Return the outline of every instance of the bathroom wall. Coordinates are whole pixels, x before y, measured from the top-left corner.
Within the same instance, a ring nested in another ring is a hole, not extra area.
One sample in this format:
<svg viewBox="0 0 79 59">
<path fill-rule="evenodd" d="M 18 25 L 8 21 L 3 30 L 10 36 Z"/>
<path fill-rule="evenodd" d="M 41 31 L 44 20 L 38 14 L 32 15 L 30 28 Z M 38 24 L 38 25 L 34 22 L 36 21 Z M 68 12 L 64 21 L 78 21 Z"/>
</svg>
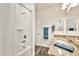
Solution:
<svg viewBox="0 0 79 59">
<path fill-rule="evenodd" d="M 31 56 L 33 51 L 32 49 L 34 45 L 32 43 L 33 39 L 34 41 L 33 36 L 33 32 L 31 32 L 35 30 L 33 30 L 34 26 L 33 28 L 32 25 L 33 24 L 32 17 L 34 20 L 34 16 L 32 16 L 32 14 L 34 11 L 33 7 L 34 9 L 33 4 L 25 4 L 23 5 L 28 6 L 26 7 L 32 10 L 32 13 L 30 13 L 26 10 L 20 8 L 20 9 L 16 6 L 19 6 L 18 2 L 17 4 L 13 3 L 10 4 L 6 3 L 7 4 L 3 3 L 5 4 L 0 4 L 0 55 L 5 55 L 9 56 L 12 55 L 10 56 L 14 55 L 18 55 L 17 51 L 19 50 L 17 49 L 20 43 L 20 41 L 18 45 L 18 41 L 17 36 L 18 32 L 17 31 L 19 27 L 17 27 L 21 25 L 20 24 L 23 26 L 23 28 L 22 26 L 23 32 L 24 34 L 22 35 L 26 34 L 27 36 L 27 44 L 25 44 L 31 47 L 30 51 L 31 55 L 30 53 Z M 25 10 L 27 14 L 23 16 L 20 15 L 22 14 L 17 12 L 22 11 L 24 12 Z M 20 23 L 21 21 L 22 23 L 23 24 Z"/>
<path fill-rule="evenodd" d="M 3 20 L 3 15 L 2 10 L 3 12 L 3 6 L 5 5 L 1 4 L 0 5 L 0 55 L 3 55 L 3 34 L 4 36 L 3 27 L 3 21 L 2 18 Z"/>
<path fill-rule="evenodd" d="M 11 41 L 10 36 L 11 38 L 10 33 L 10 25 L 11 27 L 10 22 L 10 8 L 9 4 L 0 4 L 0 13 L 1 11 L 0 15 L 0 19 L 1 17 L 0 22 L 1 22 L 0 25 L 1 23 L 0 28 L 0 35 L 1 33 L 0 37 L 1 35 L 0 42 L 3 42 L 1 43 L 3 44 L 0 43 L 0 45 L 1 45 L 3 46 L 0 46 L 0 49 L 1 47 L 0 51 L 1 51 L 1 49 L 3 50 L 1 54 L 2 55 L 6 55 L 6 54 L 5 50 L 6 51 L 9 53 L 7 54 L 8 56 L 11 52 L 10 53 L 11 49 Z M 10 39 L 10 40 L 9 41 L 9 39 Z M 7 44 L 7 45 L 6 46 L 6 44 Z"/>
<path fill-rule="evenodd" d="M 29 25 L 31 25 L 31 28 L 30 29 L 31 31 L 30 31 L 31 34 L 30 35 L 31 36 L 31 52 L 33 56 L 35 55 L 35 4 L 34 3 L 22 4 L 24 5 L 33 11 L 32 11 L 30 15 L 31 15 L 31 23 Z M 30 21 L 30 20 L 29 21 Z M 28 25 L 27 26 L 28 26 Z"/>
<path fill-rule="evenodd" d="M 50 46 L 50 45 L 52 42 L 51 36 L 53 36 L 51 32 L 49 35 L 49 39 L 47 40 L 43 39 L 43 28 L 44 26 L 48 26 L 50 28 L 52 25 L 53 24 L 55 23 L 57 25 L 56 21 L 57 23 L 59 19 L 60 20 L 64 20 L 68 19 L 72 17 L 75 17 L 73 18 L 79 20 L 79 16 L 78 18 L 79 14 L 79 10 L 78 12 L 79 8 L 79 6 L 72 8 L 71 8 L 70 12 L 66 13 L 65 12 L 64 10 L 61 10 L 61 4 L 54 4 L 56 5 L 52 4 L 48 7 L 47 6 L 47 10 L 45 4 L 44 3 L 45 9 L 44 8 L 40 10 L 37 9 L 39 8 L 37 3 L 36 14 L 36 42 L 35 42 L 37 45 Z M 41 7 L 41 4 L 38 5 Z M 74 25 L 73 23 L 72 27 Z M 46 3 L 46 5 L 47 5 L 47 4 Z M 52 6 L 51 7 L 51 5 L 52 5 Z"/>
<path fill-rule="evenodd" d="M 33 35 L 32 30 L 33 30 L 32 25 L 32 20 L 34 19 L 32 19 L 33 5 L 34 4 L 22 4 L 24 5 L 29 9 L 32 11 L 32 12 L 30 12 L 22 7 L 23 6 L 17 5 L 18 6 L 17 11 L 17 16 L 18 20 L 17 23 L 18 21 L 17 27 L 17 31 L 18 35 L 20 34 L 22 36 L 17 37 L 18 41 L 17 39 L 18 44 L 17 45 L 21 43 L 22 40 L 23 42 L 24 38 L 24 35 L 26 35 L 26 39 L 25 40 L 26 40 L 26 44 L 24 45 L 31 47 L 31 49 L 29 49 L 30 51 L 30 55 L 32 55 L 33 48 L 32 50 L 33 47 L 32 47 L 33 43 L 32 45 L 33 40 L 32 42 L 33 38 L 32 35 L 33 37 L 32 33 Z M 21 31 L 18 30 L 19 28 Z M 28 51 L 27 53 L 29 54 Z M 19 43 L 19 41 L 20 41 L 20 42 Z M 15 51 L 16 51 L 16 50 L 15 49 Z M 18 50 L 17 49 L 17 51 L 18 51 Z"/>
<path fill-rule="evenodd" d="M 0 22 L 1 22 L 0 25 L 1 23 L 0 28 L 0 32 L 1 36 L 0 34 L 1 37 L 0 42 L 1 42 L 3 43 L 1 44 L 0 45 L 3 45 L 1 46 L 0 47 L 0 52 L 2 48 L 2 52 L 1 55 L 5 55 L 9 56 L 7 55 L 12 55 L 13 50 L 14 46 L 13 48 L 13 43 L 15 38 L 15 34 L 16 28 L 15 30 L 16 26 L 16 20 L 17 22 L 16 15 L 16 8 L 15 4 L 11 4 L 3 3 L 5 4 L 0 4 L 0 13 L 1 11 L 0 15 L 0 19 L 1 17 Z M 2 40 L 3 41 L 1 41 L 1 40 Z"/>
</svg>

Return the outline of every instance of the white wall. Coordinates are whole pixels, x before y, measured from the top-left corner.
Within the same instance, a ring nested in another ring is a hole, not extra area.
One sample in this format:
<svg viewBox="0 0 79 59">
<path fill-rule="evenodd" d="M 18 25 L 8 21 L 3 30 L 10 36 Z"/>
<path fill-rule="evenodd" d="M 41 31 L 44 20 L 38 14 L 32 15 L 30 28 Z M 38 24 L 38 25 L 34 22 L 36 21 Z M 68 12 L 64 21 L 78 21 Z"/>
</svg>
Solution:
<svg viewBox="0 0 79 59">
<path fill-rule="evenodd" d="M 35 4 L 33 3 L 29 3 L 25 4 L 22 4 L 25 6 L 31 10 L 32 10 L 31 15 L 31 24 L 28 25 L 32 25 L 31 26 L 30 30 L 33 30 L 29 32 L 31 32 L 30 37 L 31 35 L 31 49 L 33 57 L 35 54 Z"/>
<path fill-rule="evenodd" d="M 17 51 L 18 43 L 17 34 L 18 32 L 17 31 L 18 27 L 19 29 L 18 24 L 19 26 L 18 21 L 19 23 L 22 22 L 23 32 L 23 36 L 26 32 L 27 38 L 27 45 L 31 47 L 32 48 L 32 43 L 33 35 L 32 30 L 33 30 L 32 26 L 33 22 L 32 24 L 32 18 L 34 18 L 32 15 L 32 13 L 30 13 L 26 10 L 21 8 L 20 9 L 16 6 L 19 6 L 19 4 L 13 4 L 15 3 L 9 4 L 7 4 L 3 3 L 5 4 L 0 4 L 0 55 L 8 55 L 6 56 L 11 55 L 17 55 L 18 53 L 17 54 L 18 49 Z M 28 8 L 34 11 L 31 12 L 35 11 L 33 9 L 33 5 L 31 4 L 25 4 L 27 7 Z M 24 12 L 25 10 L 26 14 L 25 17 L 24 15 L 23 17 L 19 11 Z M 32 55 L 32 49 L 29 51 L 31 51 L 31 54 L 29 55 Z M 20 45 L 21 40 L 19 43 Z"/>
<path fill-rule="evenodd" d="M 1 22 L 0 25 L 1 23 L 0 28 L 0 33 L 1 35 L 0 36 L 3 36 L 0 38 L 0 42 L 3 42 L 1 43 L 0 44 L 1 45 L 3 46 L 0 46 L 0 52 L 2 48 L 2 53 L 0 55 L 8 55 L 6 56 L 11 55 L 12 55 L 14 46 L 13 47 L 13 43 L 15 38 L 15 34 L 16 28 L 15 30 L 16 26 L 16 20 L 17 22 L 16 15 L 16 8 L 15 4 L 11 4 L 3 3 L 5 4 L 0 4 L 0 13 L 1 11 L 0 15 L 0 19 L 1 17 L 0 22 Z"/>
<path fill-rule="evenodd" d="M 78 9 L 79 11 L 79 6 L 74 8 L 71 8 L 70 12 L 66 14 L 65 15 L 65 11 L 62 11 L 61 8 L 61 4 L 57 5 L 55 7 L 55 5 L 42 11 L 43 10 L 39 11 L 36 11 L 36 44 L 40 45 L 49 46 L 50 46 L 50 45 L 52 41 L 53 40 L 49 38 L 48 40 L 43 39 L 43 33 L 42 29 L 43 31 L 43 26 L 46 26 L 51 27 L 52 24 L 56 22 L 58 21 L 56 20 L 63 20 L 61 19 L 65 20 L 71 17 L 73 17 L 78 20 L 79 18 L 79 13 Z M 50 34 L 49 36 L 51 36 Z"/>
<path fill-rule="evenodd" d="M 22 31 L 19 31 L 17 30 L 17 33 L 18 35 L 21 35 L 15 39 L 19 39 L 17 40 L 17 43 L 15 43 L 16 45 L 19 46 L 21 42 L 22 41 L 25 39 L 23 37 L 25 35 L 28 37 L 26 38 L 26 45 L 31 47 L 31 49 L 30 49 L 30 55 L 32 55 L 32 40 L 33 38 L 32 38 L 32 13 L 29 12 L 28 10 L 27 10 L 21 6 L 19 4 L 17 5 L 18 8 L 17 8 L 17 22 L 18 22 L 17 27 L 16 29 L 21 28 L 22 29 Z M 32 10 L 32 4 L 25 4 L 25 7 L 27 7 L 28 8 L 29 7 L 30 10 Z M 18 50 L 20 50 L 20 48 L 19 49 L 16 47 L 15 51 L 17 56 Z M 22 13 L 25 13 L 25 14 L 22 14 Z M 27 51 L 28 54 L 29 54 Z M 29 6 L 27 7 L 27 6 Z M 17 43 L 18 43 L 18 44 Z M 17 52 L 16 51 L 17 51 Z"/>
<path fill-rule="evenodd" d="M 3 45 L 4 41 L 3 43 L 4 36 L 3 38 L 4 33 L 3 28 L 4 28 L 3 23 L 3 19 L 4 21 L 3 17 L 5 16 L 2 15 L 5 15 L 1 12 L 4 12 L 3 6 L 5 5 L 1 4 L 0 5 L 0 55 L 3 55 Z"/>
<path fill-rule="evenodd" d="M 3 51 L 2 52 L 1 55 L 6 55 L 6 54 L 9 55 L 11 53 L 10 51 L 11 51 L 11 39 L 10 38 L 11 38 L 10 33 L 12 32 L 10 31 L 10 26 L 12 26 L 10 25 L 10 7 L 9 4 L 0 4 L 0 11 L 1 13 L 0 13 L 0 17 L 1 18 L 0 21 L 1 21 L 1 25 L 0 25 L 0 34 L 1 34 L 0 36 L 3 36 L 0 38 L 0 40 L 2 40 L 2 41 L 0 41 L 0 42 L 2 42 L 2 44 L 0 43 L 0 45 L 2 45 L 2 47 L 0 46 L 1 48 L 0 51 L 1 51 L 2 48 Z M 9 51 L 8 54 L 6 53 L 6 51 Z M 6 46 L 7 43 L 7 46 Z M 10 40 L 9 39 L 10 39 Z"/>
<path fill-rule="evenodd" d="M 13 46 L 14 47 L 12 51 L 13 51 L 13 55 L 17 55 L 19 53 L 20 53 L 22 48 L 17 48 L 20 47 L 21 41 L 23 41 L 25 39 L 23 38 L 25 34 L 27 36 L 25 45 L 31 47 L 31 49 L 29 49 L 29 51 L 27 51 L 28 55 L 32 55 L 32 51 L 34 50 L 32 49 L 33 47 L 32 46 L 34 45 L 32 44 L 33 37 L 32 36 L 33 36 L 32 31 L 34 29 L 32 28 L 32 20 L 34 19 L 32 17 L 33 17 L 32 12 L 34 12 L 34 10 L 33 10 L 33 4 L 24 4 L 26 8 L 28 8 L 33 11 L 30 13 L 29 11 L 22 7 L 21 5 L 18 4 L 16 5 L 16 19 L 18 20 L 16 21 L 16 25 L 15 25 L 15 33 L 14 36 L 15 36 L 15 38 L 13 42 Z M 17 30 L 20 28 L 23 30 L 20 32 Z M 25 12 L 25 14 L 21 14 Z M 17 36 L 19 34 L 20 36 Z M 15 6 L 13 5 L 15 7 Z M 29 52 L 29 51 L 31 51 Z M 13 10 L 13 9 L 12 9 Z M 19 51 L 20 51 L 20 52 Z"/>
<path fill-rule="evenodd" d="M 36 24 L 35 17 L 35 13 L 36 15 L 35 10 L 35 4 L 32 4 L 32 44 L 31 42 L 32 46 L 32 54 L 34 57 L 35 53 L 35 30 L 36 32 L 35 27 L 35 22 Z"/>
</svg>

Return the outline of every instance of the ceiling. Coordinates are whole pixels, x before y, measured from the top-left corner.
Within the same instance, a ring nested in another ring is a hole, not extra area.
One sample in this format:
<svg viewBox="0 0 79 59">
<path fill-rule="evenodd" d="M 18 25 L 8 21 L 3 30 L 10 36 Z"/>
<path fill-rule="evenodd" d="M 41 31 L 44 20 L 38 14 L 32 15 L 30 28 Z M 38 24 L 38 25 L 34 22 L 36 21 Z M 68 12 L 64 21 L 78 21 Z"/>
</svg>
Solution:
<svg viewBox="0 0 79 59">
<path fill-rule="evenodd" d="M 37 3 L 36 6 L 36 11 L 39 12 L 52 7 L 52 8 L 57 7 L 59 9 L 63 8 L 62 7 L 62 3 Z M 77 5 L 77 7 L 75 9 L 79 7 L 79 5 Z M 68 7 L 68 9 L 69 9 L 69 8 Z M 72 8 L 71 7 L 71 9 L 72 9 Z"/>
<path fill-rule="evenodd" d="M 51 7 L 56 7 L 56 5 L 62 4 L 60 3 L 37 3 L 36 6 L 36 11 L 41 11 L 47 9 Z"/>
</svg>

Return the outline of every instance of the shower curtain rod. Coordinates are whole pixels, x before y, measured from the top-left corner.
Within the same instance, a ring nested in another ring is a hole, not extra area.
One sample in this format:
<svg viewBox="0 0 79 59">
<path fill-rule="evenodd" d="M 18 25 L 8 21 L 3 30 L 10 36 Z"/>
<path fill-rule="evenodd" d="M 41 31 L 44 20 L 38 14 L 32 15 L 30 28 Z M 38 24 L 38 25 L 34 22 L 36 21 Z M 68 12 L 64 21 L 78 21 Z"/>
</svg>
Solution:
<svg viewBox="0 0 79 59">
<path fill-rule="evenodd" d="M 26 7 L 21 3 L 18 4 L 20 5 L 26 9 L 31 13 L 33 11 L 31 10 Z"/>
</svg>

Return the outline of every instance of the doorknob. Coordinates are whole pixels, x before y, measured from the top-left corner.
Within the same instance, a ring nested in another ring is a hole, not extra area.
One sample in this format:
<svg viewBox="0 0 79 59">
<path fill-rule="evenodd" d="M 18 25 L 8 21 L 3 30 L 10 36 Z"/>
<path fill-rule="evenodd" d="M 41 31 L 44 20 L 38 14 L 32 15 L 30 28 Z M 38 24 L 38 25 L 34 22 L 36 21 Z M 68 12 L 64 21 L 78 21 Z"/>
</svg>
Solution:
<svg viewBox="0 0 79 59">
<path fill-rule="evenodd" d="M 21 40 L 21 43 L 25 43 L 26 41 L 27 40 L 23 40 L 22 42 Z"/>
<path fill-rule="evenodd" d="M 24 39 L 28 38 L 26 37 L 28 36 L 24 35 Z"/>
</svg>

